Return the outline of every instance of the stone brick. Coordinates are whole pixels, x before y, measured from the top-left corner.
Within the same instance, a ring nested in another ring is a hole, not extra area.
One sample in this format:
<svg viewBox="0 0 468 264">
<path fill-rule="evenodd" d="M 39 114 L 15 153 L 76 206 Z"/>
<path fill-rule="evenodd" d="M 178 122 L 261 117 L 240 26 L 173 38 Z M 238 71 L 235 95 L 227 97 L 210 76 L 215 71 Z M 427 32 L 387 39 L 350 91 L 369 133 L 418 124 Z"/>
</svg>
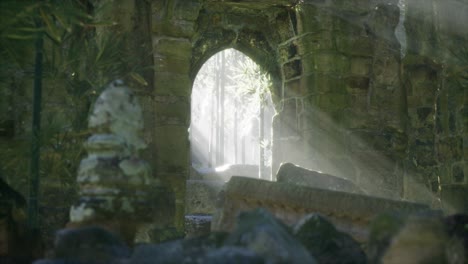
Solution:
<svg viewBox="0 0 468 264">
<path fill-rule="evenodd" d="M 282 66 L 283 74 L 285 80 L 288 80 L 292 78 L 300 76 L 302 72 L 302 65 L 301 60 L 297 59 L 298 60 L 293 60 L 286 63 Z"/>
<path fill-rule="evenodd" d="M 179 38 L 189 38 L 194 34 L 195 24 L 196 23 L 182 20 L 175 20 L 169 21 L 165 20 L 163 21 L 154 21 L 152 27 L 153 34 L 160 35 L 169 36 Z"/>
<path fill-rule="evenodd" d="M 351 58 L 350 59 L 350 66 L 349 73 L 353 75 L 365 76 L 369 75 L 372 64 L 372 59 L 370 58 L 357 57 L 353 57 Z"/>
<path fill-rule="evenodd" d="M 468 162 L 468 133 L 465 133 L 465 136 L 463 138 L 463 151 L 464 161 L 467 162 Z"/>
<path fill-rule="evenodd" d="M 334 50 L 333 35 L 331 31 L 323 30 L 318 32 L 310 32 L 300 37 L 297 41 L 297 47 L 299 55 L 304 55 L 318 51 Z"/>
<path fill-rule="evenodd" d="M 357 92 L 358 93 L 362 91 L 366 91 L 369 89 L 370 81 L 369 77 L 361 76 L 349 76 L 343 79 L 345 80 L 347 87 L 347 91 L 355 93 Z"/>
<path fill-rule="evenodd" d="M 297 55 L 298 49 L 296 41 L 286 41 L 288 42 L 279 45 L 277 50 L 279 59 L 282 62 L 287 61 L 291 59 Z"/>
<path fill-rule="evenodd" d="M 306 85 L 303 85 L 301 79 L 293 79 L 295 80 L 290 80 L 285 82 L 284 84 L 285 90 L 285 98 L 292 98 L 305 95 L 307 91 L 307 89 Z"/>
<path fill-rule="evenodd" d="M 460 128 L 461 126 L 460 132 L 464 132 L 464 133 L 468 134 L 468 102 L 459 112 L 458 116 L 457 116 L 460 121 Z"/>
<path fill-rule="evenodd" d="M 463 140 L 459 137 L 446 137 L 448 138 L 444 138 L 440 139 L 439 144 L 435 147 L 437 147 L 437 151 L 438 161 L 442 163 L 453 161 L 459 161 L 462 159 L 463 151 Z"/>
<path fill-rule="evenodd" d="M 336 53 L 330 52 L 322 52 L 324 53 L 319 53 L 312 55 L 310 54 L 304 57 L 303 58 L 303 67 L 304 73 L 308 73 L 316 71 L 317 72 L 324 72 L 336 75 L 336 76 L 340 76 L 345 73 L 349 72 L 349 59 L 342 55 Z"/>
<path fill-rule="evenodd" d="M 452 183 L 452 176 L 451 165 L 447 164 L 444 164 L 439 166 L 438 173 L 440 179 L 440 183 L 441 185 L 450 184 Z"/>
<path fill-rule="evenodd" d="M 464 163 L 457 163 L 453 165 L 452 166 L 452 182 L 455 183 L 465 183 L 466 179 L 465 181 Z"/>
<path fill-rule="evenodd" d="M 182 173 L 158 173 L 157 176 L 165 186 L 169 187 L 174 193 L 175 199 L 175 213 L 174 226 L 180 231 L 184 231 L 185 217 L 185 208 L 186 186 L 186 174 Z"/>
<path fill-rule="evenodd" d="M 151 2 L 151 6 L 153 17 L 152 21 L 160 21 L 166 18 L 167 13 L 166 12 L 166 1 L 153 1 Z"/>
<path fill-rule="evenodd" d="M 413 141 L 410 140 L 410 154 L 413 158 L 413 161 L 419 166 L 431 166 L 435 164 L 436 163 L 435 158 L 436 158 L 434 154 L 434 141 L 430 139 L 417 139 Z"/>
<path fill-rule="evenodd" d="M 185 214 L 214 214 L 216 210 L 217 204 L 218 195 L 222 188 L 225 182 L 221 180 L 216 181 L 214 180 L 187 180 L 186 201 Z"/>
<path fill-rule="evenodd" d="M 188 100 L 183 100 L 170 104 L 156 104 L 156 125 L 175 125 L 188 126 L 190 118 L 190 108 Z"/>
<path fill-rule="evenodd" d="M 399 75 L 400 69 L 400 65 L 399 60 L 395 56 L 389 55 L 383 55 L 385 56 L 380 56 L 373 61 L 373 68 L 374 82 L 377 82 L 382 85 L 391 86 L 395 87 L 400 85 Z"/>
<path fill-rule="evenodd" d="M 328 94 L 324 94 L 316 96 L 313 103 L 323 111 L 330 112 L 328 111 L 333 112 L 347 108 L 347 107 L 349 103 L 349 98 L 346 94 L 338 93 L 326 93 Z"/>
<path fill-rule="evenodd" d="M 176 3 L 174 9 L 174 18 L 179 19 L 194 21 L 198 18 L 199 12 L 202 7 L 202 3 L 198 1 L 189 1 L 185 0 L 183 1 L 176 1 Z"/>
<path fill-rule="evenodd" d="M 160 73 L 156 72 L 154 80 L 155 84 L 155 90 L 157 94 L 162 94 L 180 96 L 190 96 L 192 84 L 192 82 L 187 73 L 186 74 Z"/>
<path fill-rule="evenodd" d="M 468 186 L 465 184 L 451 184 L 449 185 L 443 185 L 441 189 L 441 199 L 444 206 L 444 212 L 451 214 L 458 212 L 459 213 L 468 213 L 468 197 L 466 194 L 468 191 Z"/>
<path fill-rule="evenodd" d="M 157 156 L 158 164 L 155 166 L 158 173 L 179 173 L 188 174 L 189 156 L 189 144 L 187 126 L 159 126 L 155 129 L 154 140 L 156 147 L 156 151 L 155 155 Z"/>
<path fill-rule="evenodd" d="M 179 59 L 172 58 L 165 56 L 160 55 L 156 55 L 155 57 L 154 55 L 154 71 L 157 73 L 165 73 L 163 72 L 172 73 L 185 74 L 189 74 L 190 70 L 190 63 L 189 58 Z"/>
<path fill-rule="evenodd" d="M 346 1 L 336 0 L 332 0 L 331 2 L 332 8 L 336 10 L 342 12 L 346 14 L 357 15 L 364 15 L 368 13 L 374 7 L 371 5 L 372 1 L 370 0 L 350 0 Z"/>
<path fill-rule="evenodd" d="M 355 183 L 357 183 L 358 178 L 356 166 L 355 165 L 350 158 L 339 158 L 341 159 L 336 159 L 332 161 L 332 164 L 336 164 L 336 176 L 343 177 Z M 332 172 L 330 173 L 335 173 L 333 172 Z"/>
<path fill-rule="evenodd" d="M 301 9 L 298 13 L 298 32 L 314 32 L 319 31 L 326 28 L 333 23 L 333 16 L 331 12 L 332 10 L 311 5 L 301 5 Z"/>
<path fill-rule="evenodd" d="M 167 56 L 170 58 L 183 59 L 191 57 L 192 48 L 192 44 L 188 39 L 180 38 L 162 38 L 153 40 L 154 46 L 154 52 L 162 55 Z"/>
<path fill-rule="evenodd" d="M 365 117 L 367 113 L 363 111 L 356 109 L 356 107 L 350 107 L 344 110 L 344 124 L 345 128 L 350 129 L 362 129 L 368 127 L 368 122 Z M 355 103 L 355 100 L 351 100 L 352 103 Z"/>
<path fill-rule="evenodd" d="M 342 53 L 348 55 L 367 57 L 371 57 L 373 55 L 373 51 L 374 47 L 372 38 L 365 36 L 355 35 L 343 34 L 339 34 L 335 36 L 336 46 L 337 50 Z"/>
<path fill-rule="evenodd" d="M 312 94 L 317 94 L 317 93 L 321 94 L 331 92 L 337 92 L 337 93 L 345 91 L 345 81 L 338 76 L 331 74 L 316 72 L 303 77 L 304 84 L 309 90 L 308 92 Z"/>
</svg>

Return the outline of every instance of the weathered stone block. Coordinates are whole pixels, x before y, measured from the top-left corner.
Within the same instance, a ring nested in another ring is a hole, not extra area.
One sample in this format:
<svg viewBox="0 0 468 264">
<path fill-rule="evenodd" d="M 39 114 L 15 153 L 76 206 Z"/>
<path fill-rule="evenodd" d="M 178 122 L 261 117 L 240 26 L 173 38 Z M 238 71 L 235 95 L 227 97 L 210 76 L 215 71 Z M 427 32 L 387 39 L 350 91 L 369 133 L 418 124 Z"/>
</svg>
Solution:
<svg viewBox="0 0 468 264">
<path fill-rule="evenodd" d="M 190 96 L 192 82 L 188 74 L 177 74 L 166 72 L 165 73 L 159 72 L 155 73 L 154 81 L 156 85 L 155 92 L 158 94 L 172 95 L 179 96 Z"/>
<path fill-rule="evenodd" d="M 155 107 L 156 113 L 156 125 L 173 125 L 188 126 L 190 118 L 190 108 L 189 104 L 188 100 L 181 100 L 177 102 L 169 104 L 157 104 Z M 179 98 L 184 98 L 183 96 Z"/>
<path fill-rule="evenodd" d="M 372 59 L 370 58 L 357 57 L 353 57 L 351 58 L 350 59 L 350 66 L 349 73 L 352 75 L 367 76 L 369 75 L 372 64 Z"/>
<path fill-rule="evenodd" d="M 336 46 L 338 51 L 342 53 L 347 55 L 367 57 L 371 57 L 373 54 L 374 45 L 373 44 L 373 39 L 367 36 L 354 35 L 344 34 L 340 34 L 335 36 Z"/>
<path fill-rule="evenodd" d="M 413 161 L 419 166 L 428 166 L 435 165 L 436 161 L 436 159 L 434 151 L 434 143 L 433 139 L 417 139 L 413 141 L 410 141 L 410 153 L 413 157 Z"/>
<path fill-rule="evenodd" d="M 333 35 L 331 31 L 327 30 L 322 30 L 320 31 L 309 32 L 300 37 L 297 41 L 297 47 L 299 55 L 304 55 L 318 51 L 334 50 L 334 46 Z"/>
<path fill-rule="evenodd" d="M 173 226 L 177 228 L 177 230 L 182 231 L 184 230 L 185 219 L 186 185 L 186 181 L 188 172 L 186 172 L 188 169 L 186 165 L 185 169 L 182 165 L 177 167 L 175 165 L 171 165 L 172 167 L 167 168 L 167 166 L 162 168 L 161 169 L 157 168 L 157 176 L 164 185 L 171 190 L 174 194 L 175 199 L 173 200 L 175 205 L 173 222 Z"/>
<path fill-rule="evenodd" d="M 192 44 L 188 39 L 182 38 L 161 38 L 153 40 L 154 46 L 154 50 L 153 48 L 154 53 L 155 53 L 167 56 L 171 58 L 183 59 L 191 56 L 192 48 Z"/>
<path fill-rule="evenodd" d="M 210 215 L 215 213 L 217 207 L 218 199 L 218 195 L 222 189 L 225 182 L 221 180 L 216 181 L 214 180 L 188 180 L 186 184 L 186 201 L 185 214 L 203 214 Z"/>
<path fill-rule="evenodd" d="M 210 234 L 210 230 L 212 218 L 212 216 L 208 215 L 185 215 L 185 239 L 187 239 L 199 237 L 204 235 L 208 235 Z"/>
<path fill-rule="evenodd" d="M 277 51 L 279 59 L 280 62 L 284 62 L 290 60 L 294 57 L 297 56 L 298 52 L 297 41 L 286 41 L 288 42 L 279 45 Z"/>
<path fill-rule="evenodd" d="M 169 4 L 165 1 L 153 1 L 152 0 L 151 5 L 152 21 L 161 21 L 167 19 L 171 19 L 167 16 L 170 15 L 171 15 L 167 7 L 167 4 Z"/>
<path fill-rule="evenodd" d="M 289 263 L 294 264 L 307 263 L 316 264 L 315 258 L 311 256 L 305 247 L 297 240 L 294 237 L 287 226 L 279 219 L 264 208 L 260 208 L 252 211 L 244 212 L 239 213 L 236 218 L 238 219 L 235 228 L 226 240 L 226 245 L 235 246 L 242 246 L 250 250 L 263 257 L 266 263 Z"/>
<path fill-rule="evenodd" d="M 398 58 L 392 55 L 382 55 L 374 59 L 373 64 L 373 68 L 374 82 L 377 82 L 382 85 L 389 86 L 399 86 L 399 81 L 400 63 Z"/>
<path fill-rule="evenodd" d="M 188 156 L 189 145 L 187 128 L 184 126 L 158 126 L 154 135 L 156 147 L 156 154 L 158 158 L 157 171 L 160 172 L 188 173 L 189 155 Z"/>
<path fill-rule="evenodd" d="M 345 109 L 344 114 L 344 126 L 348 129 L 363 129 L 368 127 L 368 121 L 365 119 L 367 115 L 367 112 L 362 109 L 356 109 L 357 107 L 361 108 L 361 106 L 356 106 L 356 101 L 352 99 L 351 98 L 352 105 L 348 108 Z"/>
<path fill-rule="evenodd" d="M 191 21 L 195 21 L 198 17 L 200 9 L 202 8 L 202 4 L 198 1 L 185 1 L 181 2 L 177 1 L 175 2 L 174 13 L 174 18 L 179 19 Z"/>
<path fill-rule="evenodd" d="M 290 134 L 288 133 L 283 133 L 287 131 L 288 131 L 287 128 L 294 130 L 297 130 L 297 117 L 298 103 L 296 98 L 292 98 L 292 99 L 283 100 L 283 111 L 279 113 L 278 118 L 278 123 L 281 127 L 278 136 L 290 136 Z M 282 134 L 281 129 L 283 132 Z"/>
<path fill-rule="evenodd" d="M 457 116 L 457 117 L 460 121 L 460 131 L 458 132 L 463 132 L 466 134 L 468 134 L 468 102 L 465 106 L 460 110 L 458 115 Z"/>
<path fill-rule="evenodd" d="M 442 203 L 444 207 L 444 211 L 450 214 L 457 213 L 455 212 L 462 213 L 468 213 L 468 196 L 466 195 L 468 192 L 468 186 L 465 184 L 452 184 L 450 185 L 443 185 L 441 189 L 441 197 Z"/>
<path fill-rule="evenodd" d="M 326 29 L 328 25 L 332 25 L 333 19 L 332 10 L 325 8 L 312 5 L 302 5 L 300 11 L 297 15 L 298 21 L 298 31 L 302 33 L 309 32 L 315 32 L 324 29 Z"/>
<path fill-rule="evenodd" d="M 297 59 L 298 60 L 293 60 L 286 63 L 282 66 L 283 74 L 285 80 L 287 80 L 291 79 L 295 77 L 299 77 L 302 73 L 302 65 L 301 60 Z"/>
<path fill-rule="evenodd" d="M 194 33 L 195 28 L 195 24 L 196 23 L 182 20 L 173 20 L 169 21 L 165 20 L 163 21 L 154 21 L 152 27 L 153 34 L 163 36 L 169 36 L 177 38 L 190 38 Z"/>
<path fill-rule="evenodd" d="M 349 99 L 348 95 L 340 93 L 327 93 L 329 94 L 325 94 L 317 96 L 316 102 L 315 105 L 321 109 L 327 111 L 336 112 L 334 111 L 342 110 L 348 107 L 349 103 Z"/>
<path fill-rule="evenodd" d="M 373 8 L 371 0 L 352 0 L 348 1 L 332 0 L 331 3 L 333 9 L 339 12 L 343 12 L 344 14 L 353 15 L 364 15 L 368 13 Z"/>
<path fill-rule="evenodd" d="M 466 134 L 468 134 L 467 132 L 463 138 L 463 153 L 464 161 L 468 161 L 468 135 Z"/>
<path fill-rule="evenodd" d="M 394 44 L 398 44 L 395 35 L 395 29 L 399 21 L 400 11 L 397 3 L 379 3 L 372 10 L 371 14 L 368 18 L 366 25 L 373 35 L 387 43 Z"/>
<path fill-rule="evenodd" d="M 349 72 L 349 59 L 342 55 L 336 53 L 330 52 L 325 52 L 319 53 L 313 55 L 311 54 L 303 57 L 303 69 L 304 73 L 317 72 L 324 72 L 340 76 L 345 73 Z"/>
<path fill-rule="evenodd" d="M 300 79 L 294 79 L 292 80 L 286 81 L 284 82 L 285 92 L 285 98 L 292 98 L 300 96 L 305 96 L 307 93 L 307 86 L 302 83 L 304 82 Z"/>
<path fill-rule="evenodd" d="M 157 73 L 172 73 L 185 74 L 189 74 L 190 70 L 190 60 L 189 58 L 179 59 L 172 58 L 165 56 L 159 55 L 154 56 L 154 71 Z"/>
<path fill-rule="evenodd" d="M 465 170 L 465 164 L 463 163 L 457 163 L 452 165 L 452 182 L 455 183 L 459 184 L 461 183 L 465 183 L 465 173 L 464 168 Z"/>
<path fill-rule="evenodd" d="M 437 157 L 439 162 L 459 161 L 462 159 L 463 155 L 463 142 L 462 138 L 458 137 L 447 137 L 449 138 L 444 138 L 440 139 L 439 144 L 436 145 L 437 151 Z"/>
<path fill-rule="evenodd" d="M 280 167 L 277 173 L 276 177 L 278 182 L 282 182 L 323 189 L 337 191 L 353 193 L 364 193 L 361 188 L 360 188 L 352 182 L 350 180 L 323 173 L 317 171 L 311 170 L 297 166 L 291 163 L 283 163 Z"/>
<path fill-rule="evenodd" d="M 339 93 L 345 91 L 345 79 L 340 78 L 340 77 L 333 74 L 323 73 L 319 72 L 315 72 L 303 77 L 304 86 L 308 87 L 308 93 L 313 94 L 322 94 L 332 92 Z"/>
<path fill-rule="evenodd" d="M 317 258 L 318 263 L 331 263 L 343 261 L 343 262 L 358 263 L 367 263 L 367 257 L 359 243 L 352 238 L 349 234 L 336 230 L 333 224 L 325 217 L 317 213 L 313 213 L 306 216 L 295 225 L 293 230 L 296 238 L 308 249 L 312 256 Z"/>
<path fill-rule="evenodd" d="M 351 92 L 352 93 L 358 93 L 363 91 L 367 91 L 369 89 L 370 81 L 369 77 L 361 76 L 349 76 L 343 79 L 345 80 L 347 87 L 347 91 Z"/>
<path fill-rule="evenodd" d="M 440 183 L 441 185 L 450 184 L 452 183 L 451 170 L 451 164 L 443 164 L 439 166 L 437 171 L 440 181 Z"/>
<path fill-rule="evenodd" d="M 213 220 L 212 230 L 232 230 L 234 226 L 234 216 L 240 212 L 260 207 L 267 209 L 287 224 L 293 224 L 306 215 L 313 212 L 328 216 L 331 222 L 336 225 L 336 229 L 350 233 L 357 241 L 364 242 L 368 237 L 368 222 L 378 214 L 390 210 L 405 212 L 413 212 L 417 210 L 428 209 L 425 205 L 403 202 L 356 194 L 323 190 L 304 186 L 239 177 L 233 177 L 226 186 L 222 211 Z"/>
</svg>

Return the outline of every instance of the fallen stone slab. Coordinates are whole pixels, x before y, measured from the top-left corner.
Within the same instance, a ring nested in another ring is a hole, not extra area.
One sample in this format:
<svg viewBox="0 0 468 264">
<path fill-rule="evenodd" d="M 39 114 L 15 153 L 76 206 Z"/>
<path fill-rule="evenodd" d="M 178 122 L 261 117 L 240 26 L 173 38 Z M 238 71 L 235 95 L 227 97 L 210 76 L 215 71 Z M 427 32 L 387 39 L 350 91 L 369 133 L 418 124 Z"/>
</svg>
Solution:
<svg viewBox="0 0 468 264">
<path fill-rule="evenodd" d="M 277 181 L 280 182 L 291 183 L 300 185 L 313 187 L 323 189 L 353 193 L 364 194 L 366 193 L 351 181 L 343 178 L 327 174 L 297 166 L 291 163 L 282 163 L 277 173 Z"/>
<path fill-rule="evenodd" d="M 329 219 L 335 226 L 339 230 L 349 234 L 360 243 L 365 243 L 369 233 L 368 224 L 375 216 L 384 212 L 393 211 L 410 213 L 430 209 L 427 205 L 368 196 L 364 195 L 322 189 L 281 182 L 274 182 L 243 177 L 233 177 L 226 185 L 222 195 L 221 206 L 213 216 L 212 231 L 230 231 L 234 229 L 236 216 L 241 212 L 263 207 L 288 225 L 293 225 L 307 214 L 314 213 L 320 213 Z"/>
</svg>

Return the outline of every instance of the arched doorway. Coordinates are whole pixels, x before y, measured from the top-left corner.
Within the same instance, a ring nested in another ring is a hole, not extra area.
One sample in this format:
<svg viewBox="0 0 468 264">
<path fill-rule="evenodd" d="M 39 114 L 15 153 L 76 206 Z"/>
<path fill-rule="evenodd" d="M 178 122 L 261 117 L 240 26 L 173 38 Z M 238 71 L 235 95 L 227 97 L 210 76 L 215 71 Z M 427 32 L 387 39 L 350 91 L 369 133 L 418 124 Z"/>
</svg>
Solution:
<svg viewBox="0 0 468 264">
<path fill-rule="evenodd" d="M 271 179 L 271 134 L 272 118 L 275 113 L 269 90 L 272 85 L 268 74 L 262 71 L 260 67 L 252 60 L 241 52 L 234 49 L 227 49 L 215 54 L 203 64 L 196 77 L 193 85 L 191 99 L 191 118 L 190 131 L 191 153 L 191 177 L 204 177 L 208 175 L 222 179 L 234 175 L 257 177 L 265 179 Z"/>
</svg>

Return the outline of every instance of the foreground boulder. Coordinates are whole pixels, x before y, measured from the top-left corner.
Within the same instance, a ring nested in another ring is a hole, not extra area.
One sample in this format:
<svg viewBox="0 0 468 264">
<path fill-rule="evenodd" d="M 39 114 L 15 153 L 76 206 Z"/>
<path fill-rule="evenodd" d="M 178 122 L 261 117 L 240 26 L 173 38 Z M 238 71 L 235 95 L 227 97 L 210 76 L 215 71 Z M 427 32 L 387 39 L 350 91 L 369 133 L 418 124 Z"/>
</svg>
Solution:
<svg viewBox="0 0 468 264">
<path fill-rule="evenodd" d="M 80 264 L 105 264 L 118 263 L 130 257 L 130 250 L 122 239 L 117 235 L 97 226 L 90 226 L 88 227 L 64 229 L 57 232 L 54 244 L 53 259 L 47 260 L 41 260 L 34 263 L 37 264 L 63 264 L 67 263 Z"/>
<path fill-rule="evenodd" d="M 226 240 L 225 244 L 244 247 L 251 250 L 266 259 L 268 263 L 317 263 L 313 256 L 311 256 L 305 247 L 298 241 L 294 237 L 287 226 L 286 226 L 265 209 L 256 209 L 256 210 L 239 214 L 237 224 L 234 230 Z"/>
<path fill-rule="evenodd" d="M 147 264 L 192 263 L 202 264 L 209 263 L 256 263 L 267 263 L 271 264 L 278 263 L 317 263 L 307 250 L 292 234 L 289 228 L 267 211 L 263 209 L 256 210 L 242 213 L 238 216 L 235 230 L 231 233 L 217 232 L 213 232 L 208 235 L 195 238 L 174 241 L 157 245 L 143 245 L 137 246 L 131 259 L 131 263 Z"/>
<path fill-rule="evenodd" d="M 320 264 L 346 264 L 360 264 L 367 263 L 367 257 L 361 248 L 360 244 L 353 239 L 350 235 L 339 231 L 324 217 L 316 213 L 308 215 L 299 221 L 294 227 L 294 236 L 309 250 L 310 254 L 314 256 Z"/>
<path fill-rule="evenodd" d="M 417 264 L 429 263 L 440 264 L 448 263 L 453 264 L 461 264 L 468 263 L 466 239 L 468 232 L 468 216 L 464 215 L 457 215 L 442 217 L 441 213 L 433 212 L 420 212 L 422 213 L 408 215 L 393 213 L 389 213 L 380 215 L 373 220 L 371 226 L 371 232 L 368 246 L 369 260 L 373 263 L 391 264 L 395 263 L 402 264 L 406 263 Z"/>
</svg>

